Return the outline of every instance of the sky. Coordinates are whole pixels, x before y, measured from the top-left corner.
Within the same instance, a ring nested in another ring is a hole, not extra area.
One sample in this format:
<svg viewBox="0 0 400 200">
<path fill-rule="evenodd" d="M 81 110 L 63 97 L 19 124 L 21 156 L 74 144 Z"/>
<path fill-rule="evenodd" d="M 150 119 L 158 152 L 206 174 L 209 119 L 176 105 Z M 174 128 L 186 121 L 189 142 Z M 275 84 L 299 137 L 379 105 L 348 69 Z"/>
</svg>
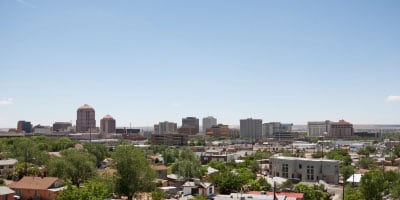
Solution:
<svg viewBox="0 0 400 200">
<path fill-rule="evenodd" d="M 104 115 L 109 114 L 115 118 L 118 126 L 151 126 L 161 121 L 181 122 L 181 118 L 191 116 L 202 118 L 208 116 L 215 116 L 221 124 L 237 125 L 242 118 L 261 118 L 263 122 L 278 121 L 297 124 L 305 124 L 309 121 L 334 120 L 344 119 L 355 124 L 400 124 L 400 1 L 336 0 L 275 1 L 269 0 L 239 1 L 233 0 L 171 1 L 90 0 L 86 1 L 20 0 L 0 0 L 0 128 L 15 128 L 18 120 L 27 120 L 35 124 L 50 125 L 57 121 L 70 121 L 75 124 L 77 109 L 84 104 L 90 104 L 96 111 L 97 126 Z"/>
</svg>

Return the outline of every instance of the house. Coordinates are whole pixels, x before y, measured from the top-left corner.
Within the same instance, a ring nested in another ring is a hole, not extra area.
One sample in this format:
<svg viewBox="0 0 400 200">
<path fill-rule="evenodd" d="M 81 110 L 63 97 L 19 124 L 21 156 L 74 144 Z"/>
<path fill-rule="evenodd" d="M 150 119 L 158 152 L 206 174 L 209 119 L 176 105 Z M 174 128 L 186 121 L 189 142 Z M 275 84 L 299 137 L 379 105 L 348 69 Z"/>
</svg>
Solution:
<svg viewBox="0 0 400 200">
<path fill-rule="evenodd" d="M 189 181 L 185 182 L 182 186 L 184 195 L 197 195 L 206 196 L 206 197 L 214 194 L 215 190 L 214 191 L 214 186 L 212 183 L 204 182 L 201 181 L 197 179 L 194 181 Z"/>
<path fill-rule="evenodd" d="M 11 189 L 8 187 L 4 186 L 0 186 L 0 199 L 3 200 L 14 200 L 15 191 Z"/>
<path fill-rule="evenodd" d="M 167 167 L 164 165 L 156 165 L 152 167 L 153 169 L 153 171 L 154 169 L 156 173 L 156 177 L 160 179 L 167 179 L 168 167 Z"/>
<path fill-rule="evenodd" d="M 185 181 L 184 177 L 180 176 L 176 174 L 169 174 L 168 176 L 167 174 L 168 185 L 170 186 L 174 186 L 179 190 L 183 189 L 182 188 L 182 186 L 185 182 Z"/>
<path fill-rule="evenodd" d="M 34 199 L 51 200 L 55 199 L 59 192 L 65 188 L 64 183 L 59 179 L 55 177 L 38 177 L 24 176 L 20 181 L 12 183 L 8 186 L 15 191 L 16 195 L 20 196 L 21 199 Z"/>
<path fill-rule="evenodd" d="M 18 161 L 15 159 L 7 159 L 5 160 L 0 160 L 0 176 L 3 178 L 7 178 L 7 176 L 12 174 L 14 172 L 15 166 Z"/>
</svg>

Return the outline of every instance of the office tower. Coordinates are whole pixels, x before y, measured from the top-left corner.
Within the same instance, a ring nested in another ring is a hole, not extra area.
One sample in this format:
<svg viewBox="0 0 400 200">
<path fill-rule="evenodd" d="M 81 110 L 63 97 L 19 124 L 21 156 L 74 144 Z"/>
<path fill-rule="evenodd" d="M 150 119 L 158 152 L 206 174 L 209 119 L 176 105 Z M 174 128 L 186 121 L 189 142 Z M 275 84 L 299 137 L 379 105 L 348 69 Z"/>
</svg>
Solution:
<svg viewBox="0 0 400 200">
<path fill-rule="evenodd" d="M 76 128 L 76 132 L 88 132 L 93 131 L 96 129 L 95 110 L 90 106 L 86 104 L 84 104 L 84 105 L 79 108 L 78 107 L 77 113 Z"/>
<path fill-rule="evenodd" d="M 108 114 L 107 115 L 103 117 L 100 121 L 100 127 L 101 133 L 116 133 L 116 122 L 114 118 Z"/>
<path fill-rule="evenodd" d="M 270 122 L 268 123 L 264 123 L 262 129 L 262 133 L 263 137 L 271 137 L 275 134 L 284 133 L 288 133 L 292 131 L 292 128 L 293 124 L 289 123 L 284 124 L 286 123 L 274 122 Z"/>
<path fill-rule="evenodd" d="M 19 122 L 18 120 L 17 127 L 17 132 L 20 132 L 31 133 L 32 127 L 32 126 L 31 122 L 22 120 L 20 120 Z"/>
<path fill-rule="evenodd" d="M 261 139 L 262 133 L 262 121 L 261 119 L 257 119 L 247 118 L 249 119 L 244 119 L 240 120 L 240 136 L 244 138 L 247 138 L 253 140 L 257 140 Z"/>
<path fill-rule="evenodd" d="M 69 122 L 55 122 L 53 125 L 53 132 L 61 132 L 66 131 L 72 127 L 72 124 Z"/>
<path fill-rule="evenodd" d="M 182 128 L 187 128 L 191 127 L 194 128 L 194 134 L 197 134 L 199 131 L 199 119 L 194 117 L 185 117 L 187 118 L 182 118 Z"/>
<path fill-rule="evenodd" d="M 330 121 L 328 120 L 324 121 L 318 121 L 308 122 L 308 136 L 315 137 L 324 136 L 324 134 L 328 134 L 329 133 L 330 125 Z"/>
<path fill-rule="evenodd" d="M 328 133 L 328 135 L 329 137 L 338 138 L 352 137 L 353 135 L 353 126 L 351 123 L 347 122 L 344 120 L 339 120 L 339 122 L 334 122 L 330 123 L 330 129 Z"/>
<path fill-rule="evenodd" d="M 157 134 L 163 134 L 176 133 L 177 131 L 177 124 L 172 122 L 164 121 L 166 122 L 159 122 L 159 124 L 154 125 L 154 133 Z"/>
<path fill-rule="evenodd" d="M 202 119 L 203 124 L 202 122 L 202 128 L 203 132 L 205 132 L 206 134 L 207 130 L 207 129 L 211 128 L 213 126 L 217 125 L 217 119 L 211 116 L 209 116 Z"/>
</svg>

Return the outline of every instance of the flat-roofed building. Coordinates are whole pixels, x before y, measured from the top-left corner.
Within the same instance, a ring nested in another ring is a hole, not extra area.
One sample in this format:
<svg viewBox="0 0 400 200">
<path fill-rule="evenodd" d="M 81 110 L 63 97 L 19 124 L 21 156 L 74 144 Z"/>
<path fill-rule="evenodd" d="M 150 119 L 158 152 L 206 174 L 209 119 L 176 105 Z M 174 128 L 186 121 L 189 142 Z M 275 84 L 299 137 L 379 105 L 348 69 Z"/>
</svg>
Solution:
<svg viewBox="0 0 400 200">
<path fill-rule="evenodd" d="M 181 134 L 178 133 L 174 134 L 152 134 L 151 137 L 151 141 L 152 145 L 156 145 L 175 146 L 184 146 L 188 144 L 188 135 L 186 134 Z"/>
<path fill-rule="evenodd" d="M 308 122 L 307 127 L 308 125 L 308 136 L 313 137 L 326 136 L 323 134 L 327 134 L 329 132 L 330 128 L 330 123 L 332 123 L 328 120 L 324 121 L 316 121 Z"/>
<path fill-rule="evenodd" d="M 267 123 L 264 123 L 262 126 L 262 133 L 263 137 L 271 137 L 275 134 L 285 132 L 291 132 L 292 130 L 293 124 L 291 123 L 272 122 L 271 122 Z"/>
<path fill-rule="evenodd" d="M 182 127 L 186 127 L 190 126 L 194 128 L 195 132 L 194 134 L 200 133 L 199 132 L 199 119 L 195 117 L 185 117 L 187 118 L 182 118 Z"/>
<path fill-rule="evenodd" d="M 336 138 L 344 138 L 353 137 L 354 129 L 353 131 L 353 126 L 351 123 L 347 122 L 344 120 L 339 120 L 339 122 L 334 122 L 330 123 L 330 128 L 328 134 L 329 137 Z"/>
<path fill-rule="evenodd" d="M 6 159 L 4 160 L 0 160 L 0 174 L 2 178 L 6 178 L 10 175 L 11 176 L 14 172 L 16 165 L 18 161 L 15 159 Z"/>
<path fill-rule="evenodd" d="M 165 121 L 163 122 L 159 122 L 159 124 L 155 124 L 154 127 L 154 134 L 165 134 L 176 133 L 177 131 L 177 124 L 172 122 Z"/>
<path fill-rule="evenodd" d="M 208 129 L 216 125 L 217 125 L 217 119 L 211 116 L 209 116 L 202 119 L 203 124 L 202 125 L 203 132 L 205 132 L 206 134 L 207 130 Z"/>
<path fill-rule="evenodd" d="M 276 157 L 272 157 L 269 159 L 270 165 L 270 175 L 273 177 L 280 177 L 289 179 L 294 178 L 300 179 L 301 181 L 308 182 L 316 182 L 322 180 L 328 183 L 333 184 L 339 184 L 339 161 L 335 160 L 319 159 L 312 159 L 292 157 L 284 157 L 278 156 Z"/>
<path fill-rule="evenodd" d="M 53 132 L 64 132 L 70 130 L 72 127 L 72 123 L 68 122 L 55 122 L 53 125 Z"/>
<path fill-rule="evenodd" d="M 32 127 L 32 126 L 31 122 L 22 120 L 20 120 L 19 122 L 18 120 L 17 127 L 17 132 L 20 133 L 24 132 L 27 133 L 31 133 Z"/>
<path fill-rule="evenodd" d="M 206 134 L 210 136 L 219 137 L 228 137 L 229 135 L 229 127 L 228 125 L 218 124 L 219 125 L 214 125 L 211 127 L 207 129 Z"/>
<path fill-rule="evenodd" d="M 240 136 L 244 138 L 255 140 L 260 140 L 262 136 L 262 120 L 260 119 L 255 119 L 249 118 L 247 119 L 241 119 L 240 122 Z"/>
</svg>

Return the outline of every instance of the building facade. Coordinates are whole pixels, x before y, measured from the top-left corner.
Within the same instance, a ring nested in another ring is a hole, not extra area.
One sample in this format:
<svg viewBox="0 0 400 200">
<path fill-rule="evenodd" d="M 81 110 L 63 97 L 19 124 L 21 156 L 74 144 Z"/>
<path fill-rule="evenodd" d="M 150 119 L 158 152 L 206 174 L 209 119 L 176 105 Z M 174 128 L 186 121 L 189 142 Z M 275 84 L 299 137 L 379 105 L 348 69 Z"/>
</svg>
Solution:
<svg viewBox="0 0 400 200">
<path fill-rule="evenodd" d="M 257 119 L 247 118 L 249 119 L 244 119 L 240 120 L 240 135 L 241 137 L 253 140 L 260 140 L 262 136 L 262 121 L 261 119 Z"/>
<path fill-rule="evenodd" d="M 217 125 L 217 119 L 211 116 L 209 116 L 202 119 L 203 124 L 202 122 L 202 128 L 203 132 L 205 132 L 206 134 L 207 130 L 207 129 L 211 128 L 213 126 Z"/>
<path fill-rule="evenodd" d="M 32 127 L 32 126 L 31 122 L 22 120 L 20 120 L 19 122 L 18 120 L 17 127 L 17 132 L 21 133 L 23 132 L 27 133 L 31 133 Z"/>
<path fill-rule="evenodd" d="M 271 137 L 275 134 L 279 133 L 290 132 L 292 131 L 293 124 L 289 123 L 283 124 L 285 123 L 277 122 L 270 122 L 268 123 L 264 123 L 262 127 L 262 133 L 263 137 Z"/>
<path fill-rule="evenodd" d="M 111 115 L 107 114 L 107 115 L 103 117 L 100 121 L 100 127 L 101 133 L 116 133 L 116 121 Z"/>
<path fill-rule="evenodd" d="M 152 134 L 151 137 L 151 141 L 152 145 L 157 145 L 174 146 L 184 146 L 188 144 L 188 135 L 186 134 Z"/>
<path fill-rule="evenodd" d="M 330 127 L 330 121 L 328 120 L 324 121 L 319 121 L 309 122 L 307 123 L 308 129 L 308 136 L 313 137 L 325 136 L 325 134 L 329 133 Z"/>
<path fill-rule="evenodd" d="M 219 137 L 228 137 L 229 135 L 229 127 L 228 125 L 218 124 L 219 125 L 214 125 L 206 130 L 206 134 L 210 136 Z"/>
<path fill-rule="evenodd" d="M 318 182 L 320 179 L 330 184 L 339 184 L 339 161 L 335 160 L 309 159 L 305 158 L 289 157 L 277 157 L 271 157 L 269 161 L 270 163 L 270 173 L 272 177 L 280 177 L 289 179 L 291 178 L 295 178 L 305 182 Z"/>
<path fill-rule="evenodd" d="M 55 122 L 53 125 L 53 132 L 64 132 L 70 130 L 72 127 L 72 123 L 68 122 Z"/>
<path fill-rule="evenodd" d="M 353 131 L 353 126 L 351 123 L 347 122 L 344 120 L 339 120 L 339 122 L 334 122 L 330 123 L 330 127 L 329 129 L 328 136 L 334 138 L 344 138 L 353 137 L 354 129 Z"/>
<path fill-rule="evenodd" d="M 195 134 L 199 133 L 199 119 L 195 117 L 185 117 L 187 118 L 182 118 L 182 127 L 188 127 L 190 126 L 194 128 L 195 130 Z"/>
<path fill-rule="evenodd" d="M 166 122 L 159 122 L 159 124 L 154 125 L 154 133 L 157 134 L 167 134 L 176 133 L 177 131 L 177 124 L 172 122 L 164 121 Z"/>
<path fill-rule="evenodd" d="M 79 108 L 78 107 L 77 113 L 76 128 L 76 132 L 90 132 L 95 130 L 96 129 L 95 110 L 90 106 L 86 104 L 84 104 L 84 105 Z"/>
</svg>

